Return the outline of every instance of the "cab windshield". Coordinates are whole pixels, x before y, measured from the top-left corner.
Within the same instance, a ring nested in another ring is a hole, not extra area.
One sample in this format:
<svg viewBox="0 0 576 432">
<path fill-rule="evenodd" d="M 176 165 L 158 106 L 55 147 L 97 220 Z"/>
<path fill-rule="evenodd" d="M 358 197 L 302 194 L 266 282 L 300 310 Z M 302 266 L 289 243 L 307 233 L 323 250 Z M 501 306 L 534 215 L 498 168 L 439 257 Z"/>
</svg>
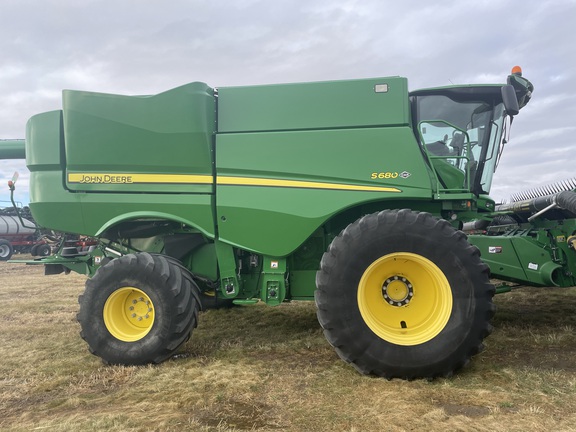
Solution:
<svg viewBox="0 0 576 432">
<path fill-rule="evenodd" d="M 500 89 L 496 87 L 480 87 L 480 93 L 476 94 L 473 87 L 462 88 L 438 89 L 434 95 L 432 90 L 417 92 L 412 95 L 413 113 L 419 141 L 435 172 L 439 183 L 438 189 L 443 192 L 457 192 L 470 191 L 478 195 L 489 192 L 498 157 L 505 117 L 505 111 L 500 95 Z"/>
</svg>

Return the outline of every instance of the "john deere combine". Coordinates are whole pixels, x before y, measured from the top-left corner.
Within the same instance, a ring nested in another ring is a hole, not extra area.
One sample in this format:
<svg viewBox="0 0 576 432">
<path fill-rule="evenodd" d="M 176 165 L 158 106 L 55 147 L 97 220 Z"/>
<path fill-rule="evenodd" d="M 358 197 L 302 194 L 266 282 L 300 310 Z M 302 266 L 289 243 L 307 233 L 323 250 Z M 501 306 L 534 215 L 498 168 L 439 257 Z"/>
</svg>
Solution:
<svg viewBox="0 0 576 432">
<path fill-rule="evenodd" d="M 54 256 L 33 261 L 45 265 L 47 275 L 71 270 L 89 275 L 77 315 L 90 350 L 109 364 L 142 364 L 166 360 L 189 338 L 202 309 L 230 303 L 247 305 L 260 301 L 274 306 L 289 300 L 316 300 L 320 324 L 338 355 L 364 373 L 403 378 L 449 376 L 482 349 L 482 340 L 490 333 L 495 289 L 489 275 L 525 284 L 574 286 L 576 214 L 575 194 L 567 192 L 497 208 L 487 193 L 513 117 L 529 102 L 533 88 L 517 68 L 503 85 L 463 85 L 408 91 L 407 79 L 401 77 L 259 86 L 212 88 L 198 81 L 154 96 L 125 96 L 77 91 L 63 91 L 63 109 L 37 115 L 28 122 L 24 151 L 31 174 L 30 207 L 39 226 L 98 239 L 97 245 L 84 252 L 65 240 Z M 14 156 L 15 140 L 0 156 Z M 466 237 L 462 229 L 481 233 Z"/>
</svg>

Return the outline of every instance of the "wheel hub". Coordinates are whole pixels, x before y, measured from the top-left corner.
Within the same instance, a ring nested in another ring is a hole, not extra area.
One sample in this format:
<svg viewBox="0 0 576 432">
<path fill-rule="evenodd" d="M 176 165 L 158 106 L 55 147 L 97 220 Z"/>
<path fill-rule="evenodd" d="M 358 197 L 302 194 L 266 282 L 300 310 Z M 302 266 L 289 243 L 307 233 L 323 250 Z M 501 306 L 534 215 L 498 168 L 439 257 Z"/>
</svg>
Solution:
<svg viewBox="0 0 576 432">
<path fill-rule="evenodd" d="M 408 279 L 402 276 L 396 275 L 387 279 L 382 286 L 382 293 L 383 297 L 387 303 L 393 306 L 400 307 L 407 305 L 411 300 L 414 294 L 413 290 L 413 286 Z"/>
<path fill-rule="evenodd" d="M 453 303 L 451 287 L 442 270 L 427 258 L 414 253 L 404 252 L 395 252 L 381 257 L 368 266 L 358 283 L 358 305 L 364 322 L 376 335 L 390 343 L 406 346 L 418 345 L 430 341 L 442 331 L 450 318 Z"/>
<path fill-rule="evenodd" d="M 128 302 L 129 306 L 126 312 L 127 317 L 136 325 L 140 326 L 139 322 L 145 320 L 150 319 L 150 315 L 153 311 L 150 300 L 141 297 L 135 298 Z"/>
<path fill-rule="evenodd" d="M 149 296 L 143 291 L 137 288 L 128 286 L 119 288 L 110 295 L 104 306 L 103 315 L 105 326 L 112 335 L 118 339 L 127 342 L 134 342 L 141 339 L 148 334 L 154 324 L 155 318 L 154 306 Z"/>
</svg>

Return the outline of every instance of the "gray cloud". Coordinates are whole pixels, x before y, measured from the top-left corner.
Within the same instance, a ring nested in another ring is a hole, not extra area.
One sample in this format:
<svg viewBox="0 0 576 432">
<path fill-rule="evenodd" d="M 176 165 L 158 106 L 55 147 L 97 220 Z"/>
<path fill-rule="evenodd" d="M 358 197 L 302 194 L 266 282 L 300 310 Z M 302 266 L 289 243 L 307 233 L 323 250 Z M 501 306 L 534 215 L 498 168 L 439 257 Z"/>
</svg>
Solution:
<svg viewBox="0 0 576 432">
<path fill-rule="evenodd" d="M 495 198 L 505 198 L 520 189 L 573 176 L 568 160 L 574 141 L 576 101 L 569 85 L 575 78 L 576 63 L 571 32 L 576 14 L 576 0 L 528 1 L 482 0 L 474 2 L 448 1 L 430 3 L 426 1 L 396 2 L 377 0 L 312 0 L 308 1 L 220 0 L 121 0 L 44 0 L 4 0 L 0 6 L 3 24 L 0 28 L 0 138 L 24 137 L 26 119 L 36 113 L 60 108 L 61 89 L 68 88 L 127 94 L 153 94 L 192 81 L 204 81 L 213 86 L 241 85 L 399 75 L 409 77 L 410 89 L 461 83 L 501 82 L 514 64 L 520 64 L 535 86 L 534 98 L 513 123 L 512 135 L 494 179 L 492 193 Z M 4 184 L 14 168 L 25 173 L 25 169 L 11 160 L 0 163 L 0 185 Z M 0 186 L 0 200 L 4 195 L 4 186 Z M 26 179 L 24 175 L 19 187 L 24 188 Z"/>
</svg>

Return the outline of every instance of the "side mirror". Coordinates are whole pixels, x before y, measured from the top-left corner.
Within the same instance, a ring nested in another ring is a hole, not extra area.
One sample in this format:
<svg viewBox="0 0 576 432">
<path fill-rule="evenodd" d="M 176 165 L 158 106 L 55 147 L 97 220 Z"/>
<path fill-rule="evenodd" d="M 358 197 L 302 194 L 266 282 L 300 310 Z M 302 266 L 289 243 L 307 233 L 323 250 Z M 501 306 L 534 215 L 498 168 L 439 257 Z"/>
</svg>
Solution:
<svg viewBox="0 0 576 432">
<path fill-rule="evenodd" d="M 502 87 L 501 90 L 502 99 L 507 113 L 508 115 L 513 116 L 517 115 L 519 113 L 520 109 L 517 97 L 516 96 L 516 91 L 512 85 L 509 84 Z"/>
</svg>

